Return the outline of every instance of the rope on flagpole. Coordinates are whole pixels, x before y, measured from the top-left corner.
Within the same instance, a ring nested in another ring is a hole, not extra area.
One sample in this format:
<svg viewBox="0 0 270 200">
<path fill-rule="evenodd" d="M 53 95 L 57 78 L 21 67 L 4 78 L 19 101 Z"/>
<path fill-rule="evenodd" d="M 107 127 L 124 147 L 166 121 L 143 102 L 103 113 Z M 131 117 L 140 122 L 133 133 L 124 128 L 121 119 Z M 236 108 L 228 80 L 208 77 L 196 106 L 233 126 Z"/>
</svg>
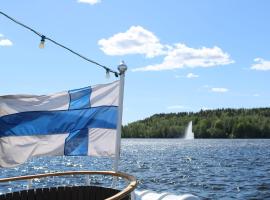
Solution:
<svg viewBox="0 0 270 200">
<path fill-rule="evenodd" d="M 108 67 L 97 62 L 88 58 L 77 52 L 67 47 L 52 39 L 48 37 L 28 26 L 13 18 L 1 11 L 0 10 L 0 14 L 4 16 L 15 23 L 27 29 L 37 35 L 41 38 L 40 48 L 43 48 L 44 46 L 45 40 L 47 40 L 53 43 L 58 46 L 63 48 L 74 54 L 87 61 L 105 69 L 106 73 L 107 74 L 112 73 L 117 77 L 121 74 L 113 70 Z"/>
</svg>

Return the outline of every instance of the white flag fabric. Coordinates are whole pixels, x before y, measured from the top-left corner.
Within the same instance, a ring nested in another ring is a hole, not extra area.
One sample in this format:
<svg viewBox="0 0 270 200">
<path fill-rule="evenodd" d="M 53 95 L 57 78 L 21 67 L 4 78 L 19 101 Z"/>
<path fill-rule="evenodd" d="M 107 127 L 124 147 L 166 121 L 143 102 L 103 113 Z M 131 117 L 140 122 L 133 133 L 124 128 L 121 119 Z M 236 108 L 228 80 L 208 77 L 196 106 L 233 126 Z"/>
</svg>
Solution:
<svg viewBox="0 0 270 200">
<path fill-rule="evenodd" d="M 0 96 L 0 167 L 12 167 L 23 163 L 33 156 L 52 155 L 81 156 L 115 156 L 116 135 L 119 98 L 119 81 L 107 84 L 103 84 L 49 95 L 12 95 Z"/>
</svg>

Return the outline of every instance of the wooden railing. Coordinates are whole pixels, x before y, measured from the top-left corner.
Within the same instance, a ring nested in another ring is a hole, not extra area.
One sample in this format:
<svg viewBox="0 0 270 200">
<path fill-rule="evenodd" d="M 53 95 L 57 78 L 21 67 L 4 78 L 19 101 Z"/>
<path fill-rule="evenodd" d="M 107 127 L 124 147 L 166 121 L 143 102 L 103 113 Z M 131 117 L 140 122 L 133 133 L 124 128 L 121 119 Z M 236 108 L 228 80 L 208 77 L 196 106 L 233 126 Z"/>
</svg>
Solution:
<svg viewBox="0 0 270 200">
<path fill-rule="evenodd" d="M 119 177 L 129 181 L 129 184 L 121 191 L 114 190 L 109 188 L 104 188 L 103 192 L 107 192 L 105 190 L 109 191 L 109 192 L 114 195 L 110 197 L 106 197 L 105 200 L 118 200 L 122 199 L 131 194 L 131 192 L 135 189 L 137 185 L 137 181 L 135 177 L 131 175 L 124 173 L 120 172 L 108 171 L 69 171 L 65 172 L 61 172 L 53 173 L 42 174 L 23 176 L 16 177 L 2 178 L 0 179 L 0 183 L 13 181 L 26 180 L 31 180 L 36 178 L 53 177 L 57 176 L 78 175 L 104 175 L 108 176 Z M 51 193 L 49 188 L 42 188 L 39 193 L 40 193 L 45 197 L 40 199 L 48 199 L 44 196 L 46 196 L 46 191 L 48 190 L 47 194 Z M 102 190 L 102 188 L 100 187 L 96 187 L 88 186 L 90 187 L 82 186 L 83 189 L 81 189 L 82 192 L 87 190 L 89 192 L 91 188 L 100 188 L 97 190 Z M 68 190 L 72 190 L 72 188 L 81 188 L 77 186 L 75 187 L 66 187 L 68 192 Z M 12 199 L 16 199 L 22 200 L 24 199 L 20 197 L 16 198 L 10 198 Z M 58 187 L 60 188 L 66 188 L 64 187 Z M 14 195 L 17 196 L 21 194 L 19 194 Z M 88 199 L 86 198 L 81 198 L 84 199 Z M 65 189 L 61 190 L 65 191 Z M 86 189 L 88 188 L 89 190 Z M 92 192 L 94 191 L 93 189 Z M 34 195 L 36 194 L 31 194 Z M 67 198 L 62 198 L 65 199 Z M 79 198 L 74 198 L 77 199 Z"/>
</svg>

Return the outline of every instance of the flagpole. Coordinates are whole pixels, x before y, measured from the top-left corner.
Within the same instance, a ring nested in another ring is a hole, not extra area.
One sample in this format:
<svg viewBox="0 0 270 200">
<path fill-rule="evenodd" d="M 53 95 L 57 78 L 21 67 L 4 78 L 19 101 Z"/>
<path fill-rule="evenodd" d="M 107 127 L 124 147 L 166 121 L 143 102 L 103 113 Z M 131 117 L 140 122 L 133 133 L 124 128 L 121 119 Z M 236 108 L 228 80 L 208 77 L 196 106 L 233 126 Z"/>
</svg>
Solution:
<svg viewBox="0 0 270 200">
<path fill-rule="evenodd" d="M 124 61 L 122 61 L 118 67 L 118 69 L 120 73 L 120 80 L 119 97 L 118 115 L 117 128 L 116 140 L 115 151 L 115 156 L 114 165 L 113 167 L 114 171 L 118 171 L 119 162 L 120 156 L 121 136 L 122 120 L 123 107 L 124 89 L 125 77 L 125 73 L 127 69 L 127 67 Z"/>
</svg>

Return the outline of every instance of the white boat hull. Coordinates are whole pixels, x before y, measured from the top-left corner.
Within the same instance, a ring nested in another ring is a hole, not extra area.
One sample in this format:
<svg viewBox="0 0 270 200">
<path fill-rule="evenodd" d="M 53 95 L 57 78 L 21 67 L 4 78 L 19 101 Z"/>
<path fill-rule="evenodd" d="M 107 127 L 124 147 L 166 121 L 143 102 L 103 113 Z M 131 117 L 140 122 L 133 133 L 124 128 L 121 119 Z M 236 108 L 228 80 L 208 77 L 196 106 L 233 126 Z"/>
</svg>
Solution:
<svg viewBox="0 0 270 200">
<path fill-rule="evenodd" d="M 199 198 L 191 194 L 175 195 L 168 193 L 158 193 L 151 191 L 147 190 L 143 190 L 141 191 L 135 190 L 135 196 L 133 193 L 133 198 L 131 199 L 140 200 L 199 200 Z"/>
</svg>

